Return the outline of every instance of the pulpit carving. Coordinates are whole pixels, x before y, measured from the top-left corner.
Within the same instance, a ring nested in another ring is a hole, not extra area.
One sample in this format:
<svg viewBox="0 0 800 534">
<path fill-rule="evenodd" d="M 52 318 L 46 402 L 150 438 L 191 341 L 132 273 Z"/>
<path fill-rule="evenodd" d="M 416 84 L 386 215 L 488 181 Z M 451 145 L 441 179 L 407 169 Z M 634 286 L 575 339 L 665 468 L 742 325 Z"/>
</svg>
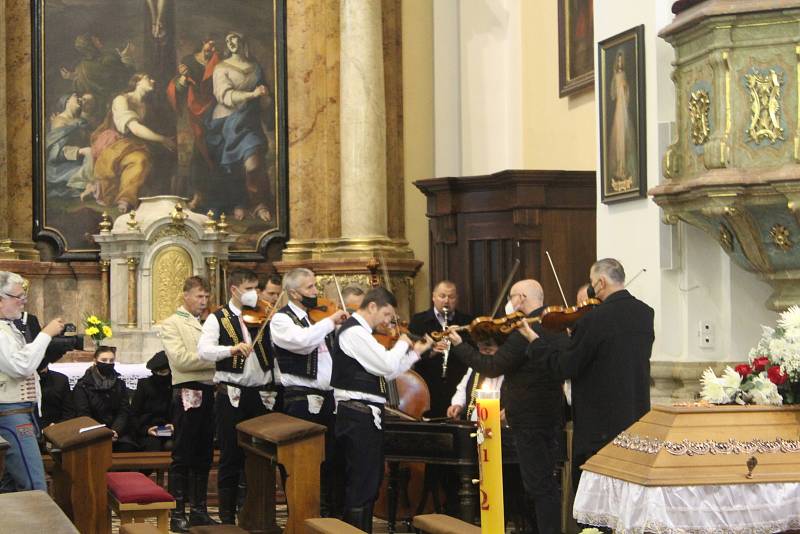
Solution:
<svg viewBox="0 0 800 534">
<path fill-rule="evenodd" d="M 161 349 L 156 326 L 159 321 L 175 312 L 185 278 L 195 275 L 206 277 L 215 287 L 220 279 L 220 269 L 227 261 L 229 248 L 238 236 L 220 232 L 216 224 L 205 215 L 187 210 L 184 199 L 172 196 L 141 198 L 135 216 L 123 215 L 117 218 L 111 226 L 105 225 L 101 232 L 93 237 L 100 246 L 102 265 L 107 265 L 102 272 L 108 281 L 108 318 L 117 329 L 111 343 L 117 347 L 118 358 L 125 363 L 145 360 Z"/>
<path fill-rule="evenodd" d="M 784 129 L 781 125 L 782 120 L 781 87 L 783 83 L 783 73 L 778 73 L 775 69 L 763 70 L 754 68 L 745 77 L 745 85 L 749 93 L 751 117 L 747 133 L 751 141 L 759 145 L 765 139 L 773 144 L 779 140 L 783 140 Z"/>
<path fill-rule="evenodd" d="M 169 246 L 160 250 L 153 261 L 152 271 L 153 275 L 152 291 L 153 299 L 153 318 L 156 323 L 173 314 L 179 302 L 182 292 L 182 286 L 185 279 L 193 274 L 193 265 L 191 257 L 184 248 L 177 246 Z"/>
</svg>

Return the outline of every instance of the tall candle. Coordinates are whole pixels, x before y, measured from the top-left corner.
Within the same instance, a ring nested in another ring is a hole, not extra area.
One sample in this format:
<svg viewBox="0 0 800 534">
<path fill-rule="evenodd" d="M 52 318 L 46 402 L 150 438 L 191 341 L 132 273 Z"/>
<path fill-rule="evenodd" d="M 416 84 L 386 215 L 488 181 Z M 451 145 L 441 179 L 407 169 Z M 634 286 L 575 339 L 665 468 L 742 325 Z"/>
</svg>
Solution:
<svg viewBox="0 0 800 534">
<path fill-rule="evenodd" d="M 481 534 L 497 534 L 505 531 L 503 492 L 501 434 L 500 405 L 500 391 L 482 390 L 477 391 L 476 400 L 476 410 L 478 418 L 478 448 L 480 472 L 480 483 L 479 487 L 481 516 Z"/>
</svg>

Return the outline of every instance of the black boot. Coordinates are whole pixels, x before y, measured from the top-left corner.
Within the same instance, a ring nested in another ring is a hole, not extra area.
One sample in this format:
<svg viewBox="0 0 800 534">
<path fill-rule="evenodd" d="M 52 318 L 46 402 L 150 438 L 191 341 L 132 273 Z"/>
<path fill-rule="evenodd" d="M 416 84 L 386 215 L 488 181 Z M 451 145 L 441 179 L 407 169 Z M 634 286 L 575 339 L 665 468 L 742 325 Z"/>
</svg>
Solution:
<svg viewBox="0 0 800 534">
<path fill-rule="evenodd" d="M 188 480 L 186 471 L 170 468 L 168 476 L 168 491 L 174 498 L 177 506 L 170 513 L 170 531 L 182 533 L 188 532 L 190 526 L 185 511 L 185 507 L 187 492 L 187 484 Z"/>
<path fill-rule="evenodd" d="M 372 534 L 372 515 L 373 503 L 370 503 L 362 507 L 349 508 L 345 510 L 344 517 L 344 521 L 349 524 L 369 534 Z"/>
<path fill-rule="evenodd" d="M 237 487 L 231 487 L 227 488 L 218 488 L 219 504 L 219 512 L 220 522 L 223 524 L 236 524 Z"/>
<path fill-rule="evenodd" d="M 191 471 L 192 489 L 190 505 L 189 523 L 193 526 L 198 526 L 217 525 L 219 523 L 211 518 L 208 513 L 207 508 L 208 471 Z"/>
</svg>

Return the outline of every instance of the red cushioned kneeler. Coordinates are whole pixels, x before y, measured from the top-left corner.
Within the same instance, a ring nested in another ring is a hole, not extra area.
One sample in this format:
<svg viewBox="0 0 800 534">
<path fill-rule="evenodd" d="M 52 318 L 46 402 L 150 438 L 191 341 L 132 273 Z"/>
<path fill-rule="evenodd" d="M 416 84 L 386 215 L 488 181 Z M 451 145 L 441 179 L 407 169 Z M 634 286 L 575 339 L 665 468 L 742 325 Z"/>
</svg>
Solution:
<svg viewBox="0 0 800 534">
<path fill-rule="evenodd" d="M 107 472 L 106 477 L 107 485 L 109 490 L 120 503 L 126 503 L 147 504 L 157 502 L 165 502 L 174 501 L 174 497 L 143 474 L 138 472 Z"/>
</svg>

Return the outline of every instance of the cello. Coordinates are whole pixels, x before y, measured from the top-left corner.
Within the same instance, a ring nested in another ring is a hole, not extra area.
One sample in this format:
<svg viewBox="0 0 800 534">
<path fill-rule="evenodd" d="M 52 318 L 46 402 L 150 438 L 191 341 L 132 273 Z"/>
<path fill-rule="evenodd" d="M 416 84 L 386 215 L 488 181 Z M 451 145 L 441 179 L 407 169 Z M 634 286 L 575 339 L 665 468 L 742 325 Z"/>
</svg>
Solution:
<svg viewBox="0 0 800 534">
<path fill-rule="evenodd" d="M 430 513 L 434 510 L 432 503 L 427 498 L 421 511 L 418 504 L 423 494 L 425 478 L 425 464 L 420 462 L 390 464 L 386 461 L 384 475 L 374 507 L 374 516 L 386 520 L 392 515 L 397 519 L 408 520 L 420 513 Z M 412 370 L 408 370 L 391 381 L 387 381 L 387 400 L 385 410 L 389 413 L 407 420 L 421 420 L 424 413 L 430 409 L 430 394 L 427 384 L 419 374 Z M 377 340 L 390 350 L 405 325 L 395 318 L 394 327 L 374 333 Z M 387 288 L 391 291 L 390 280 L 383 257 L 379 262 L 374 257 L 367 266 L 372 273 L 371 284 L 373 288 L 379 286 L 377 271 L 380 264 Z M 394 493 L 397 497 L 396 503 L 388 498 L 390 484 L 395 484 Z M 390 514 L 390 507 L 396 507 L 394 514 Z"/>
</svg>

